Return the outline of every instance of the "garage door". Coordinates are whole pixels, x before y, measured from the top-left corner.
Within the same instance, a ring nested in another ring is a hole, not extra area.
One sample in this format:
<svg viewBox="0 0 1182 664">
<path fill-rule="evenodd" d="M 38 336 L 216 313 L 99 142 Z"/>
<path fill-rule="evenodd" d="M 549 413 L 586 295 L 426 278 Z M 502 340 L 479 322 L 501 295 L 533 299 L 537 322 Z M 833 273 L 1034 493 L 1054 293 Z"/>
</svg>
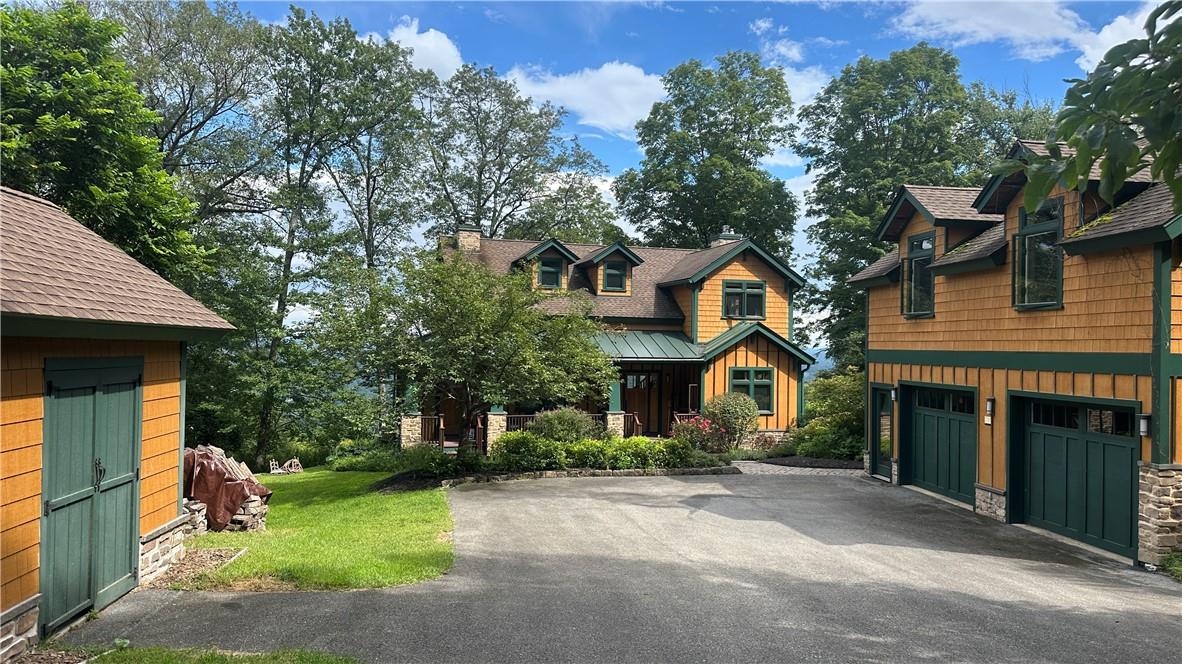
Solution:
<svg viewBox="0 0 1182 664">
<path fill-rule="evenodd" d="M 99 368 L 47 369 L 43 464 L 45 498 L 41 572 L 42 606 L 40 617 L 46 633 L 54 630 L 86 610 L 102 608 L 135 587 L 138 552 L 137 483 L 140 431 L 139 366 Z"/>
<path fill-rule="evenodd" d="M 975 398 L 971 392 L 963 391 L 918 388 L 913 391 L 912 456 L 911 482 L 916 485 L 971 504 L 974 499 L 976 448 Z"/>
<path fill-rule="evenodd" d="M 1027 406 L 1024 499 L 1024 514 L 1027 522 L 1130 557 L 1135 554 L 1136 463 L 1139 455 L 1133 410 L 1094 405 L 1034 401 Z"/>
</svg>

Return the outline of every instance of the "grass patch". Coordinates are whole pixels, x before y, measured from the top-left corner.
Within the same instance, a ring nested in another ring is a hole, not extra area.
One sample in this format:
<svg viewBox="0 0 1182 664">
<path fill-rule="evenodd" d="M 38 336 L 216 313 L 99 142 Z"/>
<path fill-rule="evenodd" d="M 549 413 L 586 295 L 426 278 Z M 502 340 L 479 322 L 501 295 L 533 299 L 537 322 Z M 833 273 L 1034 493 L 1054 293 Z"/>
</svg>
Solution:
<svg viewBox="0 0 1182 664">
<path fill-rule="evenodd" d="M 356 659 L 306 651 L 281 651 L 263 654 L 234 654 L 205 650 L 178 650 L 163 648 L 128 648 L 111 651 L 97 660 L 103 664 L 348 664 L 354 664 Z"/>
<path fill-rule="evenodd" d="M 1160 568 L 1180 582 L 1182 582 L 1182 552 L 1176 552 L 1167 556 L 1162 562 Z"/>
<path fill-rule="evenodd" d="M 191 589 L 244 589 L 251 590 L 372 588 L 412 583 L 438 577 L 452 565 L 453 551 L 450 536 L 452 522 L 444 490 L 437 489 L 390 494 L 372 492 L 369 487 L 388 473 L 336 472 L 319 467 L 299 474 L 260 477 L 273 490 L 265 533 L 208 533 L 190 541 L 194 548 L 248 547 L 248 552 L 224 568 L 185 582 L 179 587 Z"/>
</svg>

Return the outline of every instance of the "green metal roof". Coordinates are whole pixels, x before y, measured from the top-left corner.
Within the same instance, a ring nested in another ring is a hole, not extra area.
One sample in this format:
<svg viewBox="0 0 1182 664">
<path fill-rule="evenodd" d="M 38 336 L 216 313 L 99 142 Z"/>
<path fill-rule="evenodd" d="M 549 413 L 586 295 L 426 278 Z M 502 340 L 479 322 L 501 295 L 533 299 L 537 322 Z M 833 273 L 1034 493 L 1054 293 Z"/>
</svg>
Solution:
<svg viewBox="0 0 1182 664">
<path fill-rule="evenodd" d="M 647 331 L 625 331 L 623 332 L 607 332 L 597 335 L 596 342 L 602 350 L 614 359 L 625 360 L 665 361 L 696 360 L 700 358 L 698 345 L 694 344 L 683 334 L 679 332 Z"/>
</svg>

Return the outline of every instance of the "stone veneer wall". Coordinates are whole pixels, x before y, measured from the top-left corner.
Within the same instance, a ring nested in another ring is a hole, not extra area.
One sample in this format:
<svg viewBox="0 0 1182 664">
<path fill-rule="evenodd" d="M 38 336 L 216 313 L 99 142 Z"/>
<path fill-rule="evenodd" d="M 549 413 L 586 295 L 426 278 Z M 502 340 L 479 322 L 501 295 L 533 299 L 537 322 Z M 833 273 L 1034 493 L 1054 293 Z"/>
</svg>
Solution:
<svg viewBox="0 0 1182 664">
<path fill-rule="evenodd" d="M 975 495 L 974 508 L 977 513 L 1002 522 L 1006 522 L 1007 498 L 1005 493 L 989 489 L 979 485 L 975 488 Z"/>
<path fill-rule="evenodd" d="M 6 610 L 0 618 L 0 663 L 8 662 L 18 657 L 34 646 L 38 640 L 38 623 L 40 594 L 38 594 Z"/>
<path fill-rule="evenodd" d="M 621 412 L 607 412 L 605 415 L 605 426 L 608 433 L 613 434 L 620 437 L 624 437 L 625 423 L 625 413 Z"/>
<path fill-rule="evenodd" d="M 1160 464 L 1142 463 L 1139 468 L 1139 513 L 1138 534 L 1139 548 L 1138 557 L 1142 562 L 1157 565 L 1170 553 L 1182 550 L 1182 464 Z"/>
<path fill-rule="evenodd" d="M 422 442 L 422 422 L 420 414 L 416 413 L 411 413 L 401 417 L 400 422 L 400 440 L 402 446 L 407 446 L 416 445 Z"/>
<path fill-rule="evenodd" d="M 183 559 L 185 554 L 184 542 L 186 530 L 190 517 L 187 513 L 146 534 L 140 541 L 139 578 L 140 583 L 152 580 L 164 572 L 173 564 Z"/>
<path fill-rule="evenodd" d="M 507 412 L 488 412 L 486 421 L 487 425 L 486 434 L 486 443 L 489 450 L 491 450 L 494 444 L 500 437 L 506 433 L 507 425 Z"/>
</svg>

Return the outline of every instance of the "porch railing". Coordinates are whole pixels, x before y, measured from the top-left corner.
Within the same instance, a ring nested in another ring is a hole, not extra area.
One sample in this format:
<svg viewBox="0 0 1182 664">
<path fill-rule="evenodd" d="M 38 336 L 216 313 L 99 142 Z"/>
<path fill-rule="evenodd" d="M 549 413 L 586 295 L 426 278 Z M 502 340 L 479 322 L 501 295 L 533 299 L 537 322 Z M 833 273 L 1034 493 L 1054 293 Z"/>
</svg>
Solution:
<svg viewBox="0 0 1182 664">
<path fill-rule="evenodd" d="M 637 413 L 626 413 L 624 417 L 624 436 L 627 437 L 641 435 L 643 432 L 642 426 Z"/>
<path fill-rule="evenodd" d="M 674 413 L 672 423 L 677 424 L 683 422 L 689 421 L 693 418 L 698 416 L 698 413 L 690 411 L 692 412 Z"/>
<path fill-rule="evenodd" d="M 421 441 L 435 443 L 443 448 L 445 428 L 442 416 L 437 416 L 423 415 L 421 418 Z"/>
<path fill-rule="evenodd" d="M 536 417 L 535 413 L 528 415 L 508 415 L 506 418 L 506 432 L 522 431 L 527 429 Z"/>
</svg>

